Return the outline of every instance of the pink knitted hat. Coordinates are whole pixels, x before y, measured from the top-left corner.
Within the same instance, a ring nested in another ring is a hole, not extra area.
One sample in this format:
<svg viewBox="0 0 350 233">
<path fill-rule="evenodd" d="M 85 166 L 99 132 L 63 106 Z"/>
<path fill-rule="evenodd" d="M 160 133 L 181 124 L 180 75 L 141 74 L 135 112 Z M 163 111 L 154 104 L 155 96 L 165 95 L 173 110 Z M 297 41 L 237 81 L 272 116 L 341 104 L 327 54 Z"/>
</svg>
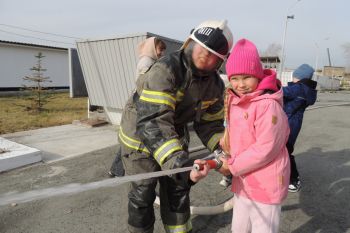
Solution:
<svg viewBox="0 0 350 233">
<path fill-rule="evenodd" d="M 227 61 L 226 66 L 227 78 L 228 76 L 229 80 L 232 75 L 237 75 L 242 74 L 247 75 L 251 75 L 257 78 L 262 79 L 264 76 L 263 69 L 257 49 L 255 45 L 250 41 L 246 39 L 242 39 L 237 42 L 232 51 Z"/>
</svg>

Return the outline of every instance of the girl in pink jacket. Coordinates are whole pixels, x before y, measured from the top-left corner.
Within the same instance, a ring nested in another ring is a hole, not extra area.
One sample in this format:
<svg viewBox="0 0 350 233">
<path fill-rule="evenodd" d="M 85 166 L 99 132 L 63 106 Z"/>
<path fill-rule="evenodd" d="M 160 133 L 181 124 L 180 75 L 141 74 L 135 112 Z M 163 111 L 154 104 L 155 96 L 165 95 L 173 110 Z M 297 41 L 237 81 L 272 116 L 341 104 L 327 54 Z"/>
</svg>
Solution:
<svg viewBox="0 0 350 233">
<path fill-rule="evenodd" d="M 238 41 L 227 61 L 226 68 L 228 78 L 232 87 L 227 94 L 227 125 L 226 140 L 222 139 L 221 146 L 227 149 L 230 155 L 227 159 L 223 159 L 223 166 L 220 171 L 223 175 L 233 174 L 232 190 L 235 194 L 234 199 L 235 204 L 233 212 L 232 231 L 236 233 L 253 232 L 278 232 L 282 202 L 287 196 L 290 172 L 288 152 L 286 148 L 289 132 L 288 120 L 283 110 L 283 95 L 279 82 L 276 78 L 276 73 L 272 70 L 263 69 L 255 44 L 245 39 Z"/>
</svg>

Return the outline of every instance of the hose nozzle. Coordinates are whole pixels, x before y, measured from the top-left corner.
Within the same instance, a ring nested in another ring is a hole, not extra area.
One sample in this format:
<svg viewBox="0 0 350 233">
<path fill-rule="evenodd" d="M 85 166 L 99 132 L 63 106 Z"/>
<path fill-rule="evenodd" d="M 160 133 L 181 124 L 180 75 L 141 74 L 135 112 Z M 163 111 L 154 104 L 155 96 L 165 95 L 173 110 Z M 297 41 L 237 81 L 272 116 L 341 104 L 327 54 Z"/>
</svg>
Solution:
<svg viewBox="0 0 350 233">
<path fill-rule="evenodd" d="M 215 157 L 214 159 L 210 160 L 206 160 L 206 164 L 208 164 L 211 170 L 212 169 L 218 170 L 222 167 L 223 163 L 220 159 L 220 157 L 225 156 L 226 156 L 224 152 L 220 149 L 218 149 L 214 151 L 213 154 Z M 192 168 L 198 171 L 203 170 L 204 165 L 202 164 L 194 164 Z"/>
<path fill-rule="evenodd" d="M 210 166 L 208 167 L 211 169 L 216 169 L 216 170 L 220 169 L 222 165 L 222 161 L 217 158 L 216 158 L 212 160 L 206 160 L 206 164 Z M 204 166 L 204 164 L 194 164 L 193 166 L 193 170 L 194 169 L 198 171 L 203 170 Z"/>
</svg>

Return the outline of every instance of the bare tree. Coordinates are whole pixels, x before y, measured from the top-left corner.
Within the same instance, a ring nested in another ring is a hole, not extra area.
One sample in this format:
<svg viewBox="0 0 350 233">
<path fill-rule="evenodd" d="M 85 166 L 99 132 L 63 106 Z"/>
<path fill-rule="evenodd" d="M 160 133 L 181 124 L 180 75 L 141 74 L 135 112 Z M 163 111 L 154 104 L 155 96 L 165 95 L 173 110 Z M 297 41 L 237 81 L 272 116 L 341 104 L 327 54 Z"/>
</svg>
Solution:
<svg viewBox="0 0 350 233">
<path fill-rule="evenodd" d="M 25 89 L 30 91 L 32 95 L 28 98 L 31 100 L 31 106 L 26 109 L 31 110 L 39 112 L 43 110 L 43 106 L 47 101 L 47 97 L 46 89 L 43 84 L 45 82 L 51 82 L 49 77 L 45 77 L 44 78 L 43 73 L 47 70 L 42 67 L 42 60 L 45 56 L 40 52 L 35 56 L 37 58 L 37 62 L 35 66 L 34 66 L 30 69 L 32 72 L 32 76 L 26 76 L 26 77 L 22 79 L 31 83 L 31 85 L 24 85 Z"/>
<path fill-rule="evenodd" d="M 281 45 L 277 43 L 273 43 L 269 45 L 266 50 L 262 53 L 264 57 L 265 56 L 279 56 L 281 52 Z"/>
</svg>

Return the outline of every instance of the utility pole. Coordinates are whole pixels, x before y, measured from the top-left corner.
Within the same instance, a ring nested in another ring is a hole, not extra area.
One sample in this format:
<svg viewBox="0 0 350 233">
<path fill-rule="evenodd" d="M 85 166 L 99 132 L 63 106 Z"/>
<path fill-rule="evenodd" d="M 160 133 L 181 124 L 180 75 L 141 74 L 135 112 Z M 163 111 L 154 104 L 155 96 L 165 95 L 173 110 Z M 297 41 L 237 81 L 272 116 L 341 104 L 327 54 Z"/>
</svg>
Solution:
<svg viewBox="0 0 350 233">
<path fill-rule="evenodd" d="M 289 15 L 289 13 L 293 7 L 295 7 L 296 4 L 302 0 L 296 0 L 288 9 L 286 15 L 287 15 L 285 19 L 285 25 L 283 34 L 282 45 L 281 60 L 278 78 L 281 80 L 282 80 L 282 73 L 284 68 L 285 56 L 285 48 L 287 32 L 287 28 L 289 19 L 294 19 L 294 15 Z"/>
<path fill-rule="evenodd" d="M 284 32 L 282 43 L 281 61 L 280 66 L 279 75 L 279 79 L 282 80 L 282 73 L 284 68 L 285 54 L 285 47 L 286 37 L 288 21 L 290 19 L 294 19 L 294 15 L 290 15 L 290 16 L 287 15 L 285 23 Z"/>
<path fill-rule="evenodd" d="M 329 48 L 327 48 L 328 59 L 329 61 L 329 66 L 332 66 L 331 61 Z"/>
</svg>

